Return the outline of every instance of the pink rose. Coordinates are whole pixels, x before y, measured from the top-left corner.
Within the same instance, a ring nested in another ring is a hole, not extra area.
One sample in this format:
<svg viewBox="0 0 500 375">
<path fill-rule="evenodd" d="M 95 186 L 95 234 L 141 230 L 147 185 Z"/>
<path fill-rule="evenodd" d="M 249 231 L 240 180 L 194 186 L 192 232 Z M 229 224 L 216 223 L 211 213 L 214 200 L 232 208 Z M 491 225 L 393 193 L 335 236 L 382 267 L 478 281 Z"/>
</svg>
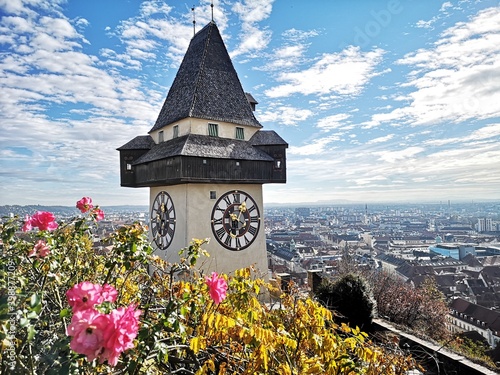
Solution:
<svg viewBox="0 0 500 375">
<path fill-rule="evenodd" d="M 31 222 L 32 218 L 26 214 L 24 223 L 22 229 L 23 233 L 24 232 L 30 231 L 32 228 L 32 224 Z"/>
<path fill-rule="evenodd" d="M 213 272 L 211 278 L 207 277 L 205 278 L 207 286 L 209 287 L 209 292 L 210 296 L 214 302 L 214 303 L 218 304 L 223 301 L 226 297 L 226 292 L 228 287 L 225 278 L 219 277 L 217 273 Z"/>
<path fill-rule="evenodd" d="M 30 222 L 32 227 L 37 227 L 41 230 L 46 230 L 51 231 L 55 230 L 58 226 L 58 225 L 53 214 L 49 212 L 37 211 L 31 218 Z"/>
<path fill-rule="evenodd" d="M 112 286 L 108 284 L 104 284 L 102 287 L 102 293 L 103 301 L 107 301 L 113 303 L 116 301 L 118 293 L 116 289 Z"/>
<path fill-rule="evenodd" d="M 92 212 L 92 216 L 94 217 L 96 221 L 99 221 L 104 219 L 104 213 L 100 208 L 96 207 Z"/>
<path fill-rule="evenodd" d="M 78 201 L 77 200 L 76 207 L 82 212 L 80 213 L 85 213 L 89 211 L 89 210 L 93 208 L 92 201 L 93 200 L 89 197 L 83 197 L 83 198 Z"/>
<path fill-rule="evenodd" d="M 116 301 L 118 292 L 113 286 L 106 284 L 103 286 L 86 281 L 85 281 L 75 285 L 70 289 L 66 293 L 69 305 L 72 307 L 73 311 L 78 311 L 88 309 L 107 301 L 112 303 Z"/>
<path fill-rule="evenodd" d="M 139 326 L 139 316 L 141 315 L 141 311 L 136 309 L 136 305 L 132 304 L 126 308 L 120 307 L 114 310 L 110 314 L 110 323 L 105 334 L 105 349 L 102 355 L 101 364 L 106 358 L 110 366 L 116 366 L 120 354 L 126 350 L 134 347 L 133 341 L 138 334 Z"/>
<path fill-rule="evenodd" d="M 46 256 L 50 253 L 50 250 L 45 241 L 41 240 L 39 240 L 35 245 L 33 249 L 28 253 L 28 257 L 32 257 L 35 256 L 38 258 L 42 258 Z"/>
<path fill-rule="evenodd" d="M 71 306 L 74 312 L 92 308 L 96 305 L 100 304 L 104 301 L 102 294 L 102 288 L 100 285 L 91 283 L 87 281 L 85 281 L 75 285 L 70 289 L 66 293 L 69 305 Z"/>
<path fill-rule="evenodd" d="M 85 310 L 75 311 L 70 324 L 67 328 L 66 333 L 69 336 L 73 337 L 70 344 L 70 348 L 77 353 L 86 355 L 88 360 L 92 361 L 102 353 L 105 340 L 105 333 L 107 328 L 110 324 L 109 316 L 101 313 L 94 309 L 87 309 Z"/>
</svg>

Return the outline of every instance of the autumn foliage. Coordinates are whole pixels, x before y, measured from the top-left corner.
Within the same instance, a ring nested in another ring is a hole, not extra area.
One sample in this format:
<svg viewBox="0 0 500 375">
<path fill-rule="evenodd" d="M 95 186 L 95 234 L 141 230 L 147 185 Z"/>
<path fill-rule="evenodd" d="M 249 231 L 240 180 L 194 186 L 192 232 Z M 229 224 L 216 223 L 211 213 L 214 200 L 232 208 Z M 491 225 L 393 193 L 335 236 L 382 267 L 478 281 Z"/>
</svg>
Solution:
<svg viewBox="0 0 500 375">
<path fill-rule="evenodd" d="M 32 225 L 25 234 L 19 231 L 24 222 L 16 218 L 5 219 L 0 226 L 3 250 L 0 278 L 1 283 L 0 316 L 2 346 L 0 372 L 22 374 L 94 374 L 98 373 L 115 374 L 322 374 L 404 374 L 415 365 L 413 359 L 373 344 L 364 333 L 336 320 L 331 311 L 293 287 L 286 294 L 275 290 L 250 267 L 238 270 L 231 275 L 212 274 L 206 276 L 195 267 L 197 259 L 208 255 L 203 249 L 204 240 L 193 240 L 190 246 L 181 250 L 181 261 L 172 265 L 153 254 L 145 228 L 138 223 L 120 228 L 107 239 L 109 246 L 99 251 L 92 247 L 92 232 L 103 214 L 87 199 L 79 201 L 79 208 L 84 215 L 73 220 L 36 228 Z M 44 251 L 30 255 L 39 242 L 44 241 Z M 265 302 L 269 292 L 280 297 L 272 304 Z"/>
<path fill-rule="evenodd" d="M 379 271 L 370 274 L 369 281 L 373 288 L 373 294 L 376 301 L 378 314 L 382 317 L 394 323 L 408 327 L 414 332 L 421 334 L 436 340 L 444 340 L 448 338 L 449 333 L 446 327 L 446 320 L 448 313 L 448 309 L 444 295 L 438 290 L 434 281 L 429 278 L 420 286 L 416 288 L 402 280 L 393 274 L 383 271 Z"/>
</svg>

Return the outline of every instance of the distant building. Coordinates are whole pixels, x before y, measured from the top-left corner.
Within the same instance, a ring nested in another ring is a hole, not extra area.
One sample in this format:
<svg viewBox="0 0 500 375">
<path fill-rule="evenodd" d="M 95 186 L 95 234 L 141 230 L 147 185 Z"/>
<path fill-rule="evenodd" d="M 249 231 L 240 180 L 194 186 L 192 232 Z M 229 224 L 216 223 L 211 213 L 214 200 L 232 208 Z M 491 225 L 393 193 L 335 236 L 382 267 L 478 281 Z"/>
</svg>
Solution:
<svg viewBox="0 0 500 375">
<path fill-rule="evenodd" d="M 488 341 L 489 345 L 494 348 L 500 340 L 500 312 L 494 311 L 467 301 L 461 298 L 456 298 L 450 305 L 450 310 L 451 310 L 448 321 L 448 328 L 453 333 L 458 333 L 474 331 L 477 332 Z"/>
<path fill-rule="evenodd" d="M 476 255 L 475 246 L 472 244 L 447 243 L 438 243 L 432 246 L 429 246 L 429 251 L 446 257 L 450 257 L 459 260 L 463 259 L 467 254 L 471 254 Z"/>
<path fill-rule="evenodd" d="M 491 218 L 480 218 L 478 219 L 477 228 L 478 232 L 482 233 L 485 232 L 491 232 L 494 230 L 493 227 L 493 223 Z"/>
<path fill-rule="evenodd" d="M 302 217 L 305 218 L 310 216 L 310 208 L 306 207 L 299 207 L 295 209 L 295 212 L 297 215 Z"/>
</svg>

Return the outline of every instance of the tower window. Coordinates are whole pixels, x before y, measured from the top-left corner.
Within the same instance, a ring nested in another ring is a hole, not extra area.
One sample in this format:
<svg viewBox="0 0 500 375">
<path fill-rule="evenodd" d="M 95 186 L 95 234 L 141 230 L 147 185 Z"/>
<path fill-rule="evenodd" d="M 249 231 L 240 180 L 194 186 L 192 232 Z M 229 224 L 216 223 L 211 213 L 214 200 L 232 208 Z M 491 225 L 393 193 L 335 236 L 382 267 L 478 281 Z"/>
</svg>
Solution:
<svg viewBox="0 0 500 375">
<path fill-rule="evenodd" d="M 174 125 L 173 128 L 173 138 L 177 138 L 179 135 L 179 127 L 178 125 Z"/>
<path fill-rule="evenodd" d="M 244 128 L 240 127 L 236 127 L 236 139 L 244 140 L 245 139 L 244 134 Z"/>
<path fill-rule="evenodd" d="M 210 199 L 216 199 L 217 197 L 216 191 L 210 191 Z"/>
<path fill-rule="evenodd" d="M 218 124 L 209 123 L 208 126 L 208 135 L 211 136 L 218 137 Z"/>
<path fill-rule="evenodd" d="M 159 133 L 159 143 L 164 142 L 164 133 L 165 132 L 161 131 Z"/>
</svg>

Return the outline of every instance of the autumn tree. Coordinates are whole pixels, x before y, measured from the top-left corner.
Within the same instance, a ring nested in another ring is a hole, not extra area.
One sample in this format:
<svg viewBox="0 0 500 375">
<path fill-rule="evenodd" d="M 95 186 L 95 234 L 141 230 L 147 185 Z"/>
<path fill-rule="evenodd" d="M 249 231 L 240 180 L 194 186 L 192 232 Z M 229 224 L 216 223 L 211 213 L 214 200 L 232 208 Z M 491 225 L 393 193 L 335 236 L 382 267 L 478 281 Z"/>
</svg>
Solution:
<svg viewBox="0 0 500 375">
<path fill-rule="evenodd" d="M 403 325 L 415 331 L 437 340 L 439 340 L 447 338 L 448 332 L 446 328 L 446 319 L 448 312 L 448 308 L 444 296 L 437 288 L 433 279 L 429 278 L 420 286 L 416 288 L 410 284 L 405 282 L 393 274 L 383 271 L 377 271 L 370 274 L 369 281 L 373 288 L 373 294 L 377 304 L 377 309 L 379 316 L 397 324 Z"/>
</svg>

